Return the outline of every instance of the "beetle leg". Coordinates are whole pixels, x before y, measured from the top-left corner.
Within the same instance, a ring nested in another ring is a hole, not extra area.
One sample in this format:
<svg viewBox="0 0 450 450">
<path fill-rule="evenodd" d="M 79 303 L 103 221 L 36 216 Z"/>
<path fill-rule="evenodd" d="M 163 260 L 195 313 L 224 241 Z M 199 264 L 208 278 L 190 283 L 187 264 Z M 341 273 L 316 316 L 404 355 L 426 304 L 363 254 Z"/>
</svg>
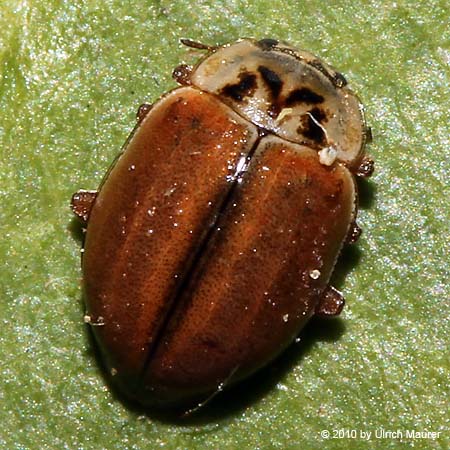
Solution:
<svg viewBox="0 0 450 450">
<path fill-rule="evenodd" d="M 71 201 L 71 208 L 74 213 L 82 222 L 87 223 L 89 218 L 90 213 L 94 202 L 97 196 L 97 191 L 81 190 L 73 194 Z"/>
<path fill-rule="evenodd" d="M 178 83 L 184 86 L 187 86 L 191 84 L 191 80 L 190 79 L 193 69 L 193 67 L 189 65 L 185 64 L 182 64 L 178 66 L 173 70 L 172 76 Z"/>
<path fill-rule="evenodd" d="M 136 114 L 136 117 L 138 121 L 138 123 L 142 122 L 142 121 L 151 109 L 153 105 L 145 103 L 144 103 L 140 105 Z"/>
<path fill-rule="evenodd" d="M 195 41 L 185 38 L 179 39 L 182 44 L 188 47 L 203 50 L 213 51 L 217 48 L 216 46 L 212 46 Z"/>
<path fill-rule="evenodd" d="M 374 162 L 372 158 L 368 155 L 365 155 L 356 169 L 355 175 L 359 177 L 366 178 L 367 178 L 371 176 L 374 170 Z"/>
<path fill-rule="evenodd" d="M 99 316 L 95 319 L 90 315 L 87 313 L 86 313 L 83 318 L 84 322 L 92 326 L 104 326 L 105 324 L 103 316 Z"/>
<path fill-rule="evenodd" d="M 335 72 L 333 79 L 334 80 L 333 83 L 336 87 L 341 88 L 347 85 L 347 81 L 343 74 L 339 73 L 340 72 Z"/>
<path fill-rule="evenodd" d="M 345 304 L 345 300 L 341 292 L 340 292 L 333 287 L 329 285 L 323 292 L 321 296 L 318 304 L 315 310 L 315 315 L 321 317 L 331 317 L 336 316 L 340 314 Z"/>
<path fill-rule="evenodd" d="M 358 241 L 358 240 L 362 233 L 362 230 L 354 219 L 350 225 L 350 226 L 345 242 L 347 244 L 352 244 Z"/>
</svg>

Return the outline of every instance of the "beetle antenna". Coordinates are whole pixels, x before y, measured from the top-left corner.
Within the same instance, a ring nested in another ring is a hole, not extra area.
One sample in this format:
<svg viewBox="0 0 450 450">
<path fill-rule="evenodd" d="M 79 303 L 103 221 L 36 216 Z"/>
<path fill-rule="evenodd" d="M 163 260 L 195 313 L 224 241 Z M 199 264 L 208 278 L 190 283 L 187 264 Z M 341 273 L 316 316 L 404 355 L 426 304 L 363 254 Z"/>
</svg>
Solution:
<svg viewBox="0 0 450 450">
<path fill-rule="evenodd" d="M 212 46 L 195 41 L 185 38 L 179 39 L 182 44 L 188 47 L 202 50 L 206 50 L 211 51 L 216 49 L 217 47 L 216 46 Z"/>
</svg>

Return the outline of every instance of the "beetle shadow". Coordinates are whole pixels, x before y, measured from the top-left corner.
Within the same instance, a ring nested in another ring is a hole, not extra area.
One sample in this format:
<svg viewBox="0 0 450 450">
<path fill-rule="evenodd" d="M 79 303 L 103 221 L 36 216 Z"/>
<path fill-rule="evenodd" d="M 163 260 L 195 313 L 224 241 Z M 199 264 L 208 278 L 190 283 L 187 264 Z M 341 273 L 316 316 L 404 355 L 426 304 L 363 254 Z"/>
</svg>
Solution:
<svg viewBox="0 0 450 450">
<path fill-rule="evenodd" d="M 267 366 L 261 369 L 250 377 L 219 393 L 203 406 L 191 413 L 182 411 L 152 411 L 134 406 L 135 411 L 146 416 L 151 420 L 188 427 L 195 427 L 224 421 L 241 413 L 254 404 L 261 400 L 281 382 L 294 367 L 301 365 L 301 361 L 312 352 L 315 345 L 319 342 L 336 342 L 344 333 L 346 328 L 344 320 L 338 318 L 330 320 L 313 317 L 299 335 L 299 339 L 293 343 L 279 356 Z"/>
<path fill-rule="evenodd" d="M 302 360 L 312 352 L 318 342 L 337 342 L 345 332 L 346 328 L 345 321 L 339 318 L 327 319 L 313 317 L 301 332 L 299 336 L 299 342 L 292 343 L 284 352 L 268 365 L 247 379 L 219 393 L 202 407 L 187 415 L 184 410 L 169 411 L 145 408 L 125 396 L 116 388 L 111 375 L 103 363 L 101 355 L 90 326 L 86 324 L 88 339 L 88 354 L 94 358 L 98 364 L 99 372 L 115 400 L 119 401 L 129 410 L 139 416 L 165 423 L 183 426 L 192 428 L 225 421 L 230 418 L 240 414 L 252 405 L 260 401 L 281 382 L 294 367 L 301 365 Z M 343 286 L 346 276 L 358 263 L 363 254 L 357 245 L 346 245 L 341 252 L 331 279 L 331 284 L 339 289 Z M 359 202 L 362 209 L 370 208 L 375 200 L 376 194 L 376 189 L 374 185 L 366 180 L 358 180 Z M 74 239 L 82 246 L 85 239 L 84 226 L 75 216 L 69 224 L 68 228 Z M 85 304 L 83 297 L 79 305 Z"/>
<path fill-rule="evenodd" d="M 264 398 L 295 367 L 301 365 L 302 359 L 312 352 L 315 345 L 319 342 L 336 342 L 346 330 L 345 321 L 339 318 L 327 319 L 313 317 L 301 332 L 297 341 L 291 344 L 284 352 L 268 365 L 260 370 L 252 376 L 219 393 L 203 406 L 194 412 L 186 414 L 186 409 L 170 410 L 163 410 L 146 408 L 125 396 L 115 385 L 113 377 L 106 367 L 92 331 L 92 327 L 86 324 L 87 344 L 87 355 L 95 359 L 99 373 L 114 399 L 120 402 L 130 411 L 139 416 L 165 423 L 189 427 L 201 426 L 224 421 L 239 414 L 252 405 Z M 83 227 L 78 220 L 73 220 L 70 227 L 75 239 L 82 244 L 84 238 Z M 344 258 L 346 263 L 338 273 L 342 280 L 346 273 L 357 262 L 354 257 L 349 264 L 348 255 Z M 82 310 L 84 303 L 84 298 L 80 297 L 80 307 Z M 350 249 L 350 256 L 354 251 Z M 83 309 L 80 314 L 85 314 Z"/>
<path fill-rule="evenodd" d="M 225 421 L 241 413 L 265 397 L 297 366 L 301 365 L 301 361 L 312 352 L 315 345 L 319 342 L 336 342 L 344 333 L 346 328 L 345 321 L 339 318 L 331 319 L 325 319 L 313 317 L 301 332 L 298 339 L 293 343 L 279 356 L 267 366 L 257 371 L 254 375 L 216 394 L 200 408 L 186 412 L 186 408 L 173 410 L 153 409 L 143 406 L 128 398 L 118 390 L 111 375 L 104 364 L 91 328 L 87 325 L 88 345 L 87 354 L 96 360 L 102 378 L 113 398 L 123 404 L 127 409 L 138 417 L 144 417 L 151 421 L 158 421 L 162 423 L 187 427 L 197 427 Z"/>
<path fill-rule="evenodd" d="M 335 267 L 330 280 L 330 285 L 336 288 L 336 289 L 341 290 L 345 283 L 345 280 L 347 276 L 358 264 L 362 256 L 362 252 L 356 243 L 344 246 L 339 256 Z"/>
<path fill-rule="evenodd" d="M 360 209 L 370 209 L 376 201 L 377 193 L 377 186 L 372 182 L 368 179 L 364 178 L 356 177 L 356 182 L 358 194 L 358 201 L 359 205 L 358 205 Z"/>
<path fill-rule="evenodd" d="M 346 322 L 340 318 L 326 319 L 317 317 L 313 317 L 301 332 L 298 340 L 290 345 L 286 350 L 271 363 L 247 379 L 219 393 L 202 407 L 190 414 L 183 414 L 184 411 L 167 412 L 163 411 L 152 411 L 132 404 L 135 411 L 152 419 L 167 423 L 193 427 L 226 420 L 240 413 L 266 396 L 295 367 L 301 365 L 301 361 L 310 354 L 317 342 L 337 342 L 346 331 Z M 345 245 L 339 257 L 330 283 L 338 289 L 342 287 L 348 273 L 353 270 L 363 254 L 357 245 Z"/>
<path fill-rule="evenodd" d="M 72 217 L 67 227 L 67 229 L 71 235 L 74 240 L 80 245 L 80 249 L 83 245 L 83 244 L 85 236 L 85 225 L 76 217 Z"/>
<path fill-rule="evenodd" d="M 284 352 L 268 365 L 258 371 L 250 377 L 216 395 L 202 407 L 191 413 L 186 414 L 186 409 L 170 410 L 149 409 L 138 404 L 121 393 L 117 388 L 114 382 L 113 377 L 104 364 L 102 356 L 90 326 L 86 323 L 86 331 L 88 339 L 87 354 L 96 360 L 100 375 L 115 400 L 120 402 L 130 411 L 139 416 L 165 423 L 188 427 L 197 427 L 224 421 L 241 413 L 246 409 L 264 398 L 282 380 L 297 366 L 301 365 L 301 361 L 312 352 L 315 345 L 319 342 L 336 342 L 344 333 L 346 328 L 345 321 L 339 318 L 327 319 L 313 317 L 301 332 L 298 340 L 290 345 Z M 346 274 L 356 265 L 361 253 L 355 246 L 346 246 L 340 256 L 336 270 L 333 277 L 335 286 L 342 284 Z M 83 225 L 78 219 L 74 218 L 69 225 L 69 229 L 76 241 L 82 244 L 84 239 Z M 80 309 L 84 304 L 84 298 L 80 298 Z"/>
<path fill-rule="evenodd" d="M 185 426 L 198 426 L 226 420 L 240 413 L 263 398 L 297 366 L 301 365 L 302 360 L 311 353 L 318 342 L 337 342 L 346 331 L 346 321 L 338 317 L 329 319 L 314 316 L 300 333 L 299 338 L 271 363 L 257 372 L 252 376 L 219 393 L 207 404 L 193 413 L 188 415 L 178 412 L 151 411 L 140 408 L 140 412 L 150 418 L 163 422 Z M 358 246 L 353 244 L 344 246 L 338 260 L 330 282 L 331 285 L 339 289 L 343 286 L 347 274 L 353 270 L 360 260 L 362 253 Z"/>
<path fill-rule="evenodd" d="M 331 276 L 330 285 L 340 290 L 344 284 L 347 276 L 358 264 L 362 256 L 362 252 L 357 242 L 354 244 L 347 244 L 343 247 Z M 370 181 L 364 178 L 356 178 L 358 197 L 358 205 L 359 209 L 370 209 L 373 205 L 376 199 L 377 193 L 377 187 Z M 364 234 L 364 229 L 362 231 Z"/>
</svg>

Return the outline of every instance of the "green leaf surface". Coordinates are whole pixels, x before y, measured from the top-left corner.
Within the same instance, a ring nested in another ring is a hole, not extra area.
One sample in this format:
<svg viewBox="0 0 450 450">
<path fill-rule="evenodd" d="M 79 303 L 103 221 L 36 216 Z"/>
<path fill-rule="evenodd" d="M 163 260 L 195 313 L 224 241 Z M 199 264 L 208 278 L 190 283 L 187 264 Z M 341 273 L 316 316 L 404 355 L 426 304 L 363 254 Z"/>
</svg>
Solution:
<svg viewBox="0 0 450 450">
<path fill-rule="evenodd" d="M 116 1 L 4 0 L 0 7 L 0 139 L 1 257 L 0 310 L 2 325 L 0 336 L 0 448 L 10 449 L 345 449 L 450 448 L 448 402 L 449 368 L 449 118 L 450 8 L 447 1 L 288 1 Z M 343 72 L 365 105 L 375 139 L 370 150 L 376 161 L 376 172 L 369 182 L 362 182 L 359 222 L 365 231 L 357 246 L 344 252 L 335 280 L 348 301 L 341 318 L 331 322 L 313 321 L 286 354 L 248 382 L 218 399 L 197 416 L 181 420 L 143 413 L 115 398 L 106 384 L 84 323 L 80 284 L 80 240 L 69 209 L 70 195 L 81 187 L 95 189 L 135 123 L 135 111 L 141 102 L 152 102 L 175 84 L 170 73 L 180 61 L 193 62 L 199 53 L 181 47 L 178 38 L 186 37 L 212 44 L 229 42 L 244 36 L 277 38 L 317 54 Z M 436 432 L 436 438 L 411 438 L 406 431 Z M 380 437 L 380 429 L 401 434 Z M 373 433 L 365 440 L 360 432 Z"/>
</svg>

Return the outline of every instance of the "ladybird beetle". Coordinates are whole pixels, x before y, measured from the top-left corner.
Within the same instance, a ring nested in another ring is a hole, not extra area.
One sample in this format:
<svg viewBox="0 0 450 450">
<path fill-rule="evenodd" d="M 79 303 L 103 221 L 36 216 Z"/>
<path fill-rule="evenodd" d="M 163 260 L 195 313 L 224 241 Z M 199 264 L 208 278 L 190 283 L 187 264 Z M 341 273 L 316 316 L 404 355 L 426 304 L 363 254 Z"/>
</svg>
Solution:
<svg viewBox="0 0 450 450">
<path fill-rule="evenodd" d="M 374 163 L 364 150 L 371 133 L 364 120 L 362 105 L 341 74 L 308 52 L 300 51 L 273 39 L 242 39 L 234 43 L 213 47 L 185 39 L 184 45 L 208 52 L 194 68 L 183 64 L 174 70 L 174 77 L 181 86 L 163 95 L 154 105 L 142 105 L 138 112 L 138 123 L 97 192 L 80 190 L 72 198 L 72 210 L 86 225 L 82 264 L 86 317 L 115 385 L 127 396 L 143 404 L 164 407 L 193 404 L 245 378 L 270 362 L 295 339 L 301 329 L 314 314 L 324 316 L 338 315 L 344 304 L 343 296 L 328 283 L 343 244 L 356 241 L 361 229 L 356 225 L 357 195 L 355 176 L 371 176 Z"/>
</svg>

